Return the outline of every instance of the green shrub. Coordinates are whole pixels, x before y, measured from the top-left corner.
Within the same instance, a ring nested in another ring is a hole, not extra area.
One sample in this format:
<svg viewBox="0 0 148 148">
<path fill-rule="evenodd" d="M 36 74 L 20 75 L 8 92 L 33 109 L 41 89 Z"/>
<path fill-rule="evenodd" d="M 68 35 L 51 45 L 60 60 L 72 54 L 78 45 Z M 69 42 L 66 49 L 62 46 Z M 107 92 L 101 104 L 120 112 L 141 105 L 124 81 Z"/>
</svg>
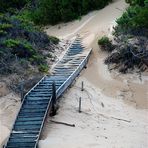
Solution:
<svg viewBox="0 0 148 148">
<path fill-rule="evenodd" d="M 148 0 L 126 0 L 127 3 L 130 3 L 131 7 L 128 8 L 123 14 L 116 22 L 117 22 L 118 26 L 116 27 L 117 31 L 125 32 L 129 30 L 129 29 L 134 31 L 135 32 L 134 30 L 140 28 L 138 29 L 147 28 L 148 30 Z"/>
<path fill-rule="evenodd" d="M 140 10 L 134 18 L 133 16 L 132 22 L 133 20 L 132 25 L 134 27 L 141 27 L 148 28 L 148 8 L 146 7 L 141 9 Z"/>
<path fill-rule="evenodd" d="M 30 58 L 34 55 L 37 54 L 35 49 L 34 49 L 30 43 L 24 40 L 10 39 L 6 39 L 8 40 L 5 40 L 3 44 L 7 47 L 10 48 L 11 48 L 11 53 L 18 56 L 18 57 L 25 58 Z"/>
<path fill-rule="evenodd" d="M 103 46 L 109 43 L 110 43 L 110 41 L 108 37 L 104 36 L 102 38 L 98 40 L 98 44 Z"/>
<path fill-rule="evenodd" d="M 50 41 L 54 44 L 58 44 L 60 40 L 56 37 L 52 36 L 49 36 L 49 41 Z"/>
<path fill-rule="evenodd" d="M 22 45 L 23 45 L 25 49 L 27 49 L 30 53 L 35 54 L 36 52 L 34 48 L 32 47 L 31 43 L 28 42 L 24 40 L 23 42 L 22 40 Z"/>
<path fill-rule="evenodd" d="M 133 29 L 139 27 L 144 27 L 148 28 L 148 11 L 147 7 L 142 7 L 142 8 L 138 6 L 133 6 L 135 7 L 129 7 L 125 13 L 123 13 L 123 15 L 116 21 L 119 26 L 123 27 L 123 30 L 128 28 L 132 28 Z"/>
<path fill-rule="evenodd" d="M 92 10 L 99 9 L 103 8 L 105 6 L 110 2 L 113 0 L 77 0 L 39 0 L 36 4 L 36 8 L 32 9 L 31 18 L 35 23 L 40 24 L 51 24 L 53 25 L 59 22 L 65 22 L 70 21 L 74 19 L 77 19 L 84 14 L 85 14 Z"/>
<path fill-rule="evenodd" d="M 124 0 L 131 5 L 135 5 L 144 6 L 145 0 Z"/>
<path fill-rule="evenodd" d="M 27 18 L 28 17 L 23 17 L 25 16 L 21 13 L 22 14 L 18 13 L 20 14 L 11 16 L 12 21 L 13 20 L 20 21 L 20 23 L 18 25 L 19 27 L 25 29 L 27 31 L 32 32 L 41 31 L 41 29 L 33 23 L 29 17 Z"/>
<path fill-rule="evenodd" d="M 41 55 L 42 54 L 37 53 L 33 55 L 32 56 L 30 59 L 30 61 L 34 64 L 40 65 L 41 63 L 45 63 L 45 59 L 47 59 Z"/>
<path fill-rule="evenodd" d="M 20 20 L 26 21 L 27 20 L 32 21 L 30 19 L 31 15 L 31 11 L 27 10 L 29 9 L 25 9 L 21 11 L 20 11 L 18 15 L 18 18 L 20 18 Z"/>
<path fill-rule="evenodd" d="M 6 30 L 13 27 L 13 25 L 12 24 L 4 23 L 2 24 L 0 24 L 0 30 Z"/>
<path fill-rule="evenodd" d="M 29 0 L 7 0 L 7 3 L 5 0 L 1 0 L 0 11 L 1 12 L 8 12 L 12 14 L 16 14 L 18 13 L 25 19 L 34 21 L 37 24 L 55 24 L 59 22 L 65 22 L 80 18 L 80 16 L 81 16 L 87 13 L 92 10 L 100 9 L 107 5 L 108 3 L 112 1 L 112 0 L 67 0 L 37 0 L 33 1 Z M 21 10 L 21 13 L 18 12 Z"/>
<path fill-rule="evenodd" d="M 20 44 L 20 42 L 21 41 L 12 39 L 9 39 L 5 40 L 3 44 L 7 47 L 12 48 L 14 48 Z"/>
<path fill-rule="evenodd" d="M 40 72 L 42 72 L 47 73 L 49 68 L 48 65 L 44 64 L 41 64 L 41 66 L 40 64 L 38 68 Z"/>
<path fill-rule="evenodd" d="M 0 12 L 5 12 L 12 8 L 21 9 L 24 5 L 25 7 L 25 3 L 26 4 L 31 0 L 6 0 L 8 1 L 4 0 L 1 0 L 0 3 Z"/>
<path fill-rule="evenodd" d="M 147 8 L 148 6 L 148 0 L 144 0 L 146 1 L 144 3 Z"/>
<path fill-rule="evenodd" d="M 102 50 L 106 51 L 111 52 L 114 48 L 111 41 L 110 41 L 108 37 L 104 36 L 102 38 L 98 40 L 98 45 L 100 45 Z"/>
<path fill-rule="evenodd" d="M 0 63 L 0 75 L 3 74 L 8 74 L 15 73 L 20 74 L 20 71 L 25 73 L 26 70 L 26 73 L 29 69 L 33 69 L 35 73 L 37 69 L 41 72 L 48 72 L 48 68 L 46 59 L 47 53 L 43 53 L 43 52 L 44 51 L 39 49 L 44 49 L 49 47 L 51 42 L 56 43 L 60 42 L 57 38 L 51 37 L 49 40 L 48 37 L 40 28 L 36 27 L 33 23 L 28 20 L 22 15 L 10 15 L 9 13 L 5 14 L 0 14 L 0 38 L 1 36 L 0 43 L 0 61 L 4 61 Z"/>
<path fill-rule="evenodd" d="M 0 35 L 6 35 L 8 33 L 6 31 L 2 30 L 0 30 Z"/>
</svg>

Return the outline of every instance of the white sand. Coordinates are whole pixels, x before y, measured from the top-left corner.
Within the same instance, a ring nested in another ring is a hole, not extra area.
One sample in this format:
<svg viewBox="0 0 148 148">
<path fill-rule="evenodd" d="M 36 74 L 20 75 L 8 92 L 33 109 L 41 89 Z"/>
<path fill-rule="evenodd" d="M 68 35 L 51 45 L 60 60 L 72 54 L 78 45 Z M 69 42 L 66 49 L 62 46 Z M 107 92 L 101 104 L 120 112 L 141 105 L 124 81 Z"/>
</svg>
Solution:
<svg viewBox="0 0 148 148">
<path fill-rule="evenodd" d="M 43 133 L 42 139 L 39 144 L 39 148 L 59 148 L 57 147 L 64 148 L 69 148 L 67 147 L 76 148 L 147 148 L 148 144 L 147 141 L 148 131 L 147 110 L 138 110 L 133 107 L 127 105 L 120 99 L 116 99 L 109 97 L 104 96 L 101 92 L 101 90 L 97 89 L 84 78 L 82 73 L 81 79 L 80 77 L 74 86 L 69 90 L 67 92 L 62 99 L 60 103 L 60 108 L 57 115 L 51 120 L 60 121 L 76 125 L 76 127 L 70 127 L 63 125 L 51 123 L 49 118 L 45 127 Z M 81 95 L 82 99 L 82 113 L 78 113 L 78 100 Z M 85 83 L 84 85 L 85 87 L 85 91 L 81 93 L 81 83 L 82 79 Z M 122 119 L 128 121 L 117 120 L 116 118 Z M 104 107 L 101 106 L 103 102 Z"/>
<path fill-rule="evenodd" d="M 0 135 L 1 139 L 0 137 L 1 148 L 3 143 L 4 144 L 5 139 L 6 139 L 10 132 L 10 131 L 5 125 L 4 127 L 0 121 Z"/>
<path fill-rule="evenodd" d="M 20 105 L 20 98 L 16 95 L 15 94 L 10 92 L 7 89 L 7 95 L 4 96 L 0 98 L 0 148 L 2 148 L 2 146 L 6 140 L 9 134 L 15 119 Z"/>
<path fill-rule="evenodd" d="M 71 127 L 50 122 L 51 117 L 48 120 L 44 128 L 41 139 L 39 143 L 39 148 L 70 148 L 68 147 L 75 148 L 148 148 L 148 93 L 147 85 L 148 87 L 147 73 L 142 74 L 140 81 L 138 74 L 131 74 L 123 75 L 116 72 L 110 73 L 104 64 L 103 61 L 107 55 L 99 50 L 97 43 L 97 38 L 106 34 L 110 37 L 112 37 L 111 32 L 116 19 L 121 15 L 127 6 L 123 0 L 117 0 L 102 10 L 93 12 L 83 17 L 81 21 L 75 21 L 70 23 L 53 26 L 46 29 L 47 33 L 51 35 L 55 35 L 61 38 L 68 39 L 78 34 L 82 37 L 84 45 L 88 48 L 93 48 L 93 52 L 88 65 L 88 68 L 82 72 L 76 82 L 65 94 L 61 99 L 59 112 L 52 120 L 70 123 L 76 125 L 76 127 Z M 78 113 L 78 101 L 79 97 L 82 97 L 82 114 Z M 81 93 L 81 82 L 84 81 L 85 91 Z M 58 29 L 59 25 L 60 29 Z"/>
</svg>

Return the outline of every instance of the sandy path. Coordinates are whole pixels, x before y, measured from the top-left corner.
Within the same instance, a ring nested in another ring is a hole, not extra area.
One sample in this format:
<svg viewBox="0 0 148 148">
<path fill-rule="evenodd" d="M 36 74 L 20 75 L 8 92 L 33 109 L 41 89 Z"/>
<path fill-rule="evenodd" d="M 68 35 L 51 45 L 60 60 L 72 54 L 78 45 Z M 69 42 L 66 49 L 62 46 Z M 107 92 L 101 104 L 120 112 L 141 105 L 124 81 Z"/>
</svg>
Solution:
<svg viewBox="0 0 148 148">
<path fill-rule="evenodd" d="M 39 148 L 59 148 L 57 147 L 64 148 L 69 148 L 67 147 L 76 148 L 147 148 L 148 145 L 147 140 L 148 133 L 147 118 L 147 112 L 144 110 L 137 110 L 133 107 L 129 106 L 122 101 L 122 99 L 115 100 L 114 98 L 108 97 L 102 94 L 101 91 L 88 82 L 86 79 L 81 77 L 81 79 L 79 78 L 74 86 L 69 90 L 67 92 L 62 99 L 60 103 L 60 108 L 57 115 L 51 120 L 60 121 L 76 125 L 76 127 L 70 127 L 63 125 L 51 123 L 49 118 L 45 127 L 43 133 L 42 139 L 39 144 Z M 78 113 L 78 99 L 81 95 L 82 99 L 82 114 Z M 82 79 L 85 83 L 85 91 L 82 93 L 80 87 Z M 117 121 L 117 118 L 122 119 Z"/>
<path fill-rule="evenodd" d="M 52 119 L 58 121 L 63 121 L 68 123 L 77 124 L 74 128 L 51 123 L 49 118 L 43 132 L 42 139 L 39 144 L 39 148 L 49 148 L 47 147 L 56 148 L 69 148 L 67 147 L 76 148 L 140 148 L 148 148 L 148 103 L 147 92 L 148 81 L 147 74 L 143 74 L 140 81 L 138 74 L 132 74 L 122 75 L 115 72 L 110 73 L 107 68 L 103 63 L 103 61 L 107 55 L 99 50 L 97 43 L 97 38 L 105 34 L 111 36 L 112 27 L 116 19 L 120 16 L 127 6 L 123 0 L 116 0 L 116 1 L 100 11 L 95 11 L 83 17 L 81 21 L 75 21 L 70 23 L 57 25 L 50 27 L 46 30 L 49 35 L 55 35 L 61 38 L 68 39 L 73 38 L 77 33 L 81 36 L 86 47 L 94 49 L 87 69 L 82 72 L 76 83 L 67 92 L 61 99 L 60 108 L 57 115 Z M 78 114 L 78 101 L 79 97 L 82 97 L 82 113 Z M 85 91 L 81 93 L 80 88 L 82 80 L 85 84 Z M 120 121 L 116 118 L 122 119 Z"/>
<path fill-rule="evenodd" d="M 20 106 L 20 100 L 19 96 L 16 95 L 8 91 L 6 95 L 4 97 L 0 98 L 0 148 L 2 148 L 2 146 L 4 143 L 6 139 L 10 133 L 12 126 L 13 123 Z M 1 92 L 1 88 L 0 90 Z"/>
<path fill-rule="evenodd" d="M 148 104 L 147 89 L 148 82 L 147 78 L 145 81 L 145 77 L 143 74 L 142 79 L 145 82 L 140 82 L 139 76 L 135 74 L 134 76 L 130 75 L 124 76 L 117 73 L 111 74 L 108 72 L 107 68 L 103 63 L 104 60 L 107 55 L 99 51 L 99 46 L 98 48 L 97 42 L 98 38 L 105 34 L 106 34 L 111 37 L 112 27 L 115 23 L 116 18 L 117 18 L 122 15 L 123 11 L 127 6 L 124 1 L 125 0 L 116 0 L 111 4 L 103 9 L 99 11 L 95 11 L 83 17 L 81 21 L 76 21 L 65 24 L 62 24 L 50 27 L 46 30 L 49 35 L 53 35 L 57 36 L 61 38 L 68 39 L 78 34 L 82 37 L 86 46 L 86 47 L 90 47 L 93 48 L 93 53 L 87 70 L 84 74 L 84 77 L 91 83 L 97 87 L 102 89 L 103 93 L 107 95 L 112 97 L 116 97 L 126 91 L 126 94 L 124 94 L 126 98 L 125 100 L 127 103 L 134 102 L 137 107 L 144 108 L 148 108 Z M 95 72 L 91 73 L 93 72 L 95 68 Z M 126 96 L 130 97 L 128 99 Z M 57 28 L 60 26 L 60 29 Z M 130 102 L 127 101 L 130 100 Z"/>
<path fill-rule="evenodd" d="M 82 18 L 80 21 L 78 20 L 68 23 L 59 24 L 54 26 L 47 26 L 45 30 L 49 35 L 52 35 L 57 36 L 57 37 L 66 39 L 69 38 L 69 39 L 78 33 L 80 34 L 84 34 L 88 33 L 91 34 L 91 33 L 97 36 L 101 33 L 107 32 L 108 34 L 108 29 L 111 29 L 111 27 L 109 26 L 113 25 L 116 19 L 117 18 L 122 15 L 122 13 L 125 9 L 127 6 L 123 0 L 114 0 L 114 3 L 111 4 L 103 9 L 98 11 L 94 11 L 83 17 Z"/>
</svg>

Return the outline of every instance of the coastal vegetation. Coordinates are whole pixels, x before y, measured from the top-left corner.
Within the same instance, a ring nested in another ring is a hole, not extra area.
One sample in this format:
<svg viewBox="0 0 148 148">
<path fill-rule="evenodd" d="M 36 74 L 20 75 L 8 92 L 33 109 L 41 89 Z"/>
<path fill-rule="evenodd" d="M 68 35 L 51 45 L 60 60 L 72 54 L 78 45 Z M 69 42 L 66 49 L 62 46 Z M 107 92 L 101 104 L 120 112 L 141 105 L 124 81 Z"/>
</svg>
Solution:
<svg viewBox="0 0 148 148">
<path fill-rule="evenodd" d="M 6 75 L 9 74 L 17 72 L 18 73 L 22 73 L 24 72 L 23 68 L 25 69 L 30 67 L 31 66 L 36 67 L 41 72 L 47 72 L 48 68 L 46 68 L 46 70 L 40 67 L 48 67 L 46 60 L 46 55 L 43 55 L 42 51 L 49 48 L 50 44 L 54 44 L 55 43 L 55 39 L 53 37 L 51 38 L 41 31 L 38 27 L 34 26 L 31 22 L 27 22 L 15 16 L 11 16 L 6 14 L 1 14 L 0 17 L 0 32 L 1 36 L 0 41 L 0 74 Z M 56 41 L 57 45 L 58 41 Z"/>
<path fill-rule="evenodd" d="M 130 4 L 129 8 L 123 14 L 120 18 L 116 20 L 117 24 L 117 25 L 114 29 L 113 36 L 114 34 L 114 46 L 113 44 L 114 49 L 106 59 L 104 64 L 109 64 L 110 70 L 114 69 L 118 69 L 120 72 L 124 73 L 135 70 L 136 69 L 139 71 L 143 71 L 147 70 L 148 66 L 148 1 L 146 0 L 126 0 L 126 2 Z M 108 41 L 104 46 L 104 47 L 108 45 Z"/>
<path fill-rule="evenodd" d="M 35 1 L 27 0 L 21 0 L 23 1 L 15 0 L 8 0 L 7 3 L 3 0 L 2 0 L 2 4 L 0 7 L 0 9 L 2 12 L 7 11 L 14 13 L 18 13 L 19 15 L 20 16 L 24 18 L 32 21 L 36 23 L 37 24 L 43 25 L 48 24 L 55 24 L 61 22 L 65 22 L 70 21 L 74 19 L 78 19 L 82 17 L 81 16 L 87 13 L 92 10 L 95 10 L 100 9 L 104 7 L 110 2 L 113 0 L 110 0 L 65 0 L 33 0 Z M 16 11 L 19 9 L 20 9 L 20 11 Z"/>
<path fill-rule="evenodd" d="M 18 92 L 23 81 L 25 92 L 33 86 L 44 74 L 45 73 L 47 73 L 50 67 L 49 63 L 53 58 L 54 47 L 56 48 L 58 45 L 59 39 L 58 39 L 54 37 L 50 37 L 46 34 L 38 27 L 31 22 L 22 19 L 15 15 L 11 15 L 7 13 L 0 14 L 0 75 L 1 81 L 5 82 L 8 87 L 16 92 Z"/>
<path fill-rule="evenodd" d="M 42 49 L 49 49 L 50 45 L 53 44 L 57 45 L 60 40 L 52 36 L 48 37 L 37 25 L 54 24 L 62 21 L 64 22 L 79 18 L 82 15 L 92 10 L 102 8 L 112 0 L 103 0 L 105 1 L 97 0 L 93 1 L 89 0 L 83 0 L 79 1 L 69 0 L 38 0 L 30 1 L 32 0 L 21 0 L 23 1 L 15 0 L 6 0 L 8 1 L 1 0 L 0 11 L 0 74 L 10 74 L 16 72 L 25 66 L 24 68 L 30 67 L 30 65 L 37 68 L 39 72 L 48 72 L 48 67 L 46 59 L 47 55 L 42 53 Z M 21 68 L 17 68 L 20 64 Z"/>
<path fill-rule="evenodd" d="M 23 81 L 28 81 L 30 78 L 32 83 L 35 76 L 35 80 L 34 84 L 41 78 L 44 73 L 48 73 L 50 66 L 55 56 L 54 51 L 55 48 L 58 49 L 60 45 L 58 43 L 61 41 L 57 38 L 52 36 L 48 36 L 41 28 L 47 24 L 55 24 L 61 22 L 65 22 L 70 21 L 74 19 L 80 19 L 82 15 L 87 13 L 92 10 L 96 10 L 104 7 L 113 0 L 93 0 L 95 1 L 89 0 L 81 0 L 77 1 L 73 0 L 32 0 L 34 1 L 28 0 L 1 0 L 0 11 L 0 76 L 2 81 L 5 81 L 5 77 L 11 81 L 9 86 L 13 86 L 13 90 Z M 15 76 L 15 80 L 11 79 Z"/>
<path fill-rule="evenodd" d="M 104 51 L 111 52 L 114 48 L 113 44 L 112 46 L 112 42 L 107 36 L 103 36 L 102 38 L 98 40 L 98 44 L 100 45 L 102 50 Z"/>
</svg>

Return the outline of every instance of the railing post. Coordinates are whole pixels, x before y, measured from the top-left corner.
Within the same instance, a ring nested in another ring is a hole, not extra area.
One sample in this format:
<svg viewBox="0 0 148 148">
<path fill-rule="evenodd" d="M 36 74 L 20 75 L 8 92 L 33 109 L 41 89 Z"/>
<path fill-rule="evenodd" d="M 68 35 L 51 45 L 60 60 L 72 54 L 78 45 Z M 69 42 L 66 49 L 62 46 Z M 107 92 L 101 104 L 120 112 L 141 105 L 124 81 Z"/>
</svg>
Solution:
<svg viewBox="0 0 148 148">
<path fill-rule="evenodd" d="M 24 97 L 24 86 L 22 82 L 21 86 L 20 91 L 21 89 L 21 103 Z"/>
<path fill-rule="evenodd" d="M 56 113 L 56 98 L 57 100 L 56 91 L 56 85 L 54 81 L 53 80 L 52 87 L 52 115 L 55 115 Z"/>
</svg>

